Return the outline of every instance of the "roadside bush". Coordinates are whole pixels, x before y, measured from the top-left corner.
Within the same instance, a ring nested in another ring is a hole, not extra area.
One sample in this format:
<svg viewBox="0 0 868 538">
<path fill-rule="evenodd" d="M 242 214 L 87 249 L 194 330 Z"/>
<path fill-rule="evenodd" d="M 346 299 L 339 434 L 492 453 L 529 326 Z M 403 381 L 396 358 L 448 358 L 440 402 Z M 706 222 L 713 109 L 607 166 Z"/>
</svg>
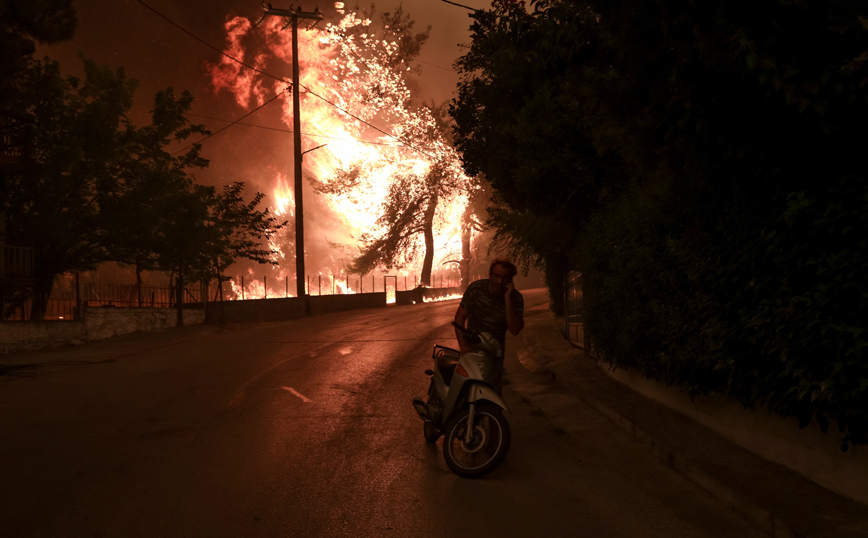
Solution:
<svg viewBox="0 0 868 538">
<path fill-rule="evenodd" d="M 833 422 L 843 434 L 842 446 L 868 443 L 868 333 L 864 320 L 868 319 L 868 238 L 858 230 L 868 230 L 868 185 L 863 177 L 845 176 L 825 187 L 789 193 L 760 211 L 755 203 L 743 203 L 718 196 L 693 198 L 687 205 L 635 193 L 625 198 L 616 208 L 593 219 L 583 244 L 586 329 L 599 353 L 616 367 L 635 369 L 654 380 L 684 386 L 693 394 L 717 393 L 750 407 L 763 405 L 783 417 L 796 417 L 804 428 L 814 417 L 825 432 Z"/>
</svg>

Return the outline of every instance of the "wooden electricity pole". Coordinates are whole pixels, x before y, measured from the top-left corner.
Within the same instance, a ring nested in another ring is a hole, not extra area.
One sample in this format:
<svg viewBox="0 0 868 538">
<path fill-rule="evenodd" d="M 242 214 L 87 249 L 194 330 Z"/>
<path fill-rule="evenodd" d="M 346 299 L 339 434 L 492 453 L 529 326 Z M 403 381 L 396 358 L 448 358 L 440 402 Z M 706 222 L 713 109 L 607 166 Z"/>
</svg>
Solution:
<svg viewBox="0 0 868 538">
<path fill-rule="evenodd" d="M 294 188 L 295 208 L 297 297 L 306 300 L 305 285 L 304 243 L 302 180 L 302 163 L 299 78 L 298 43 L 298 20 L 303 19 L 319 21 L 323 18 L 318 8 L 313 12 L 305 12 L 293 7 L 286 9 L 278 9 L 271 7 L 271 4 L 264 4 L 265 15 L 281 16 L 288 22 L 284 27 L 292 26 L 292 63 L 293 124 L 294 144 Z"/>
</svg>

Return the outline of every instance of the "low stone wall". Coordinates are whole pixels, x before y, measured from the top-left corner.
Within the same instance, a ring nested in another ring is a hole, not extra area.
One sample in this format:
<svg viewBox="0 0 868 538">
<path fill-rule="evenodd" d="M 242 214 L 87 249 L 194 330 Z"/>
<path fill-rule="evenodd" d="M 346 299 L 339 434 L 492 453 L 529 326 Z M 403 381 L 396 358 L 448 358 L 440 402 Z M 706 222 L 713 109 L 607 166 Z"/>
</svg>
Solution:
<svg viewBox="0 0 868 538">
<path fill-rule="evenodd" d="M 65 345 L 72 343 L 82 343 L 86 340 L 84 323 L 80 321 L 55 321 L 25 322 L 6 322 L 0 323 L 0 354 Z"/>
<path fill-rule="evenodd" d="M 378 293 L 370 293 L 339 295 L 309 296 L 310 312 L 313 315 L 317 315 L 329 313 L 356 309 L 386 307 L 387 296 L 385 292 Z"/>
<path fill-rule="evenodd" d="M 301 318 L 306 316 L 304 301 L 297 298 L 276 298 L 240 301 L 226 301 L 214 303 L 209 303 L 206 320 L 211 323 L 262 321 L 277 321 Z M 386 307 L 386 293 L 369 293 L 338 295 L 308 296 L 310 315 L 316 315 L 357 309 Z"/>
<path fill-rule="evenodd" d="M 83 321 L 8 322 L 0 323 L 0 354 L 94 341 L 132 333 L 167 329 L 177 326 L 177 309 L 169 308 L 83 307 Z M 183 313 L 184 324 L 266 321 L 276 321 L 306 317 L 305 303 L 297 298 L 273 298 L 269 299 L 209 303 L 205 309 L 198 307 L 185 307 Z M 357 309 L 387 307 L 387 293 L 381 292 L 360 294 L 308 296 L 310 315 L 316 315 Z M 428 289 L 420 288 L 407 292 L 396 292 L 396 304 L 413 304 L 461 293 L 459 288 Z"/>
<path fill-rule="evenodd" d="M 94 341 L 132 333 L 162 330 L 177 326 L 177 310 L 173 308 L 84 307 L 85 341 Z M 195 309 L 185 308 L 183 312 L 183 321 L 185 325 L 202 324 L 205 319 L 205 312 L 200 308 Z"/>
<path fill-rule="evenodd" d="M 95 341 L 132 333 L 167 329 L 177 326 L 177 310 L 172 308 L 83 307 L 83 320 L 73 321 L 12 322 L 0 323 L 0 354 Z M 205 319 L 205 312 L 201 309 L 185 308 L 183 315 L 184 324 L 202 324 Z"/>
<path fill-rule="evenodd" d="M 305 317 L 305 306 L 303 301 L 297 298 L 273 298 L 271 299 L 263 299 L 236 301 L 225 301 L 209 303 L 207 309 L 206 322 L 215 324 L 255 321 L 275 321 Z"/>
</svg>

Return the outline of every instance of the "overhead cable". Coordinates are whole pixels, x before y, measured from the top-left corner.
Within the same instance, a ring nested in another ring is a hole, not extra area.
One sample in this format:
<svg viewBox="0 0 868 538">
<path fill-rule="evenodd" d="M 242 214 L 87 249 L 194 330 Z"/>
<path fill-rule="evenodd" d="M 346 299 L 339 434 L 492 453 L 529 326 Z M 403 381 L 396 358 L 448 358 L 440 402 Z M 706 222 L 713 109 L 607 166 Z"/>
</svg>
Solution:
<svg viewBox="0 0 868 538">
<path fill-rule="evenodd" d="M 276 94 L 270 99 L 241 117 L 220 129 L 189 145 L 171 154 L 174 156 L 194 146 L 201 143 L 238 123 L 242 120 L 274 101 L 290 88 L 285 88 Z"/>
<path fill-rule="evenodd" d="M 223 118 L 188 112 L 186 116 L 202 118 L 217 121 L 261 129 L 293 134 L 293 129 L 274 127 L 243 122 L 239 120 L 230 120 Z M 334 140 L 392 147 L 398 147 L 399 144 L 366 140 L 359 140 L 352 138 L 339 137 L 327 135 L 302 132 L 302 136 L 313 138 L 322 138 Z M 153 106 L 145 103 L 134 102 L 139 106 Z"/>
</svg>

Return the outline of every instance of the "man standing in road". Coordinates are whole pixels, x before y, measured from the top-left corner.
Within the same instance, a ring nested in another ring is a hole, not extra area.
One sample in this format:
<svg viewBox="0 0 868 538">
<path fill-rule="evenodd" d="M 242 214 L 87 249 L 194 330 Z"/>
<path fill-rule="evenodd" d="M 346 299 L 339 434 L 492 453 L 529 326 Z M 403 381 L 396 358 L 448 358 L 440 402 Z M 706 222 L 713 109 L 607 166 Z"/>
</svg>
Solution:
<svg viewBox="0 0 868 538">
<path fill-rule="evenodd" d="M 476 281 L 470 284 L 464 294 L 455 316 L 454 321 L 461 326 L 474 330 L 488 332 L 494 335 L 505 349 L 506 330 L 516 336 L 524 327 L 523 315 L 524 305 L 523 297 L 513 284 L 513 279 L 517 272 L 516 266 L 504 258 L 493 261 L 489 269 L 489 278 Z M 455 329 L 461 355 L 470 352 L 470 346 L 464 339 L 458 329 Z M 500 391 L 500 376 L 495 386 Z"/>
</svg>

